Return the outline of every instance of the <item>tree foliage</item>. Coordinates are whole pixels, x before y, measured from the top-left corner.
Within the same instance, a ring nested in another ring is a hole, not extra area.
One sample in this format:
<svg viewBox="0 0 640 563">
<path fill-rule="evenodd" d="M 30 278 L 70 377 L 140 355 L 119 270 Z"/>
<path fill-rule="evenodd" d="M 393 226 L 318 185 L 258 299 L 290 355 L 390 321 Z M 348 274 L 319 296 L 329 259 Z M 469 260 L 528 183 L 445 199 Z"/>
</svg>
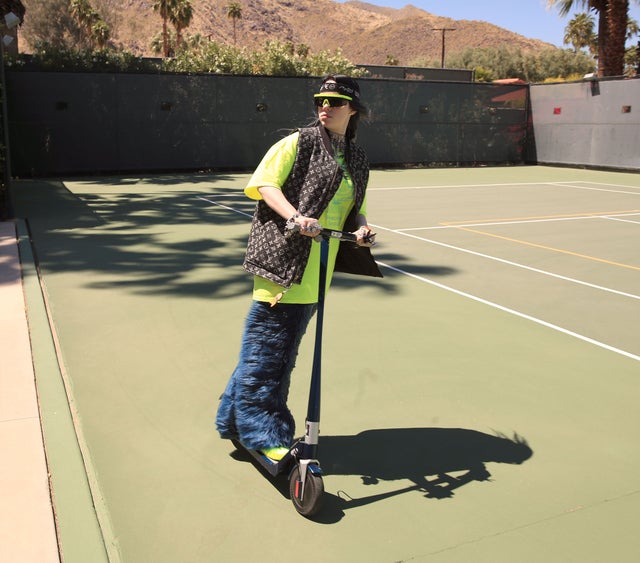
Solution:
<svg viewBox="0 0 640 563">
<path fill-rule="evenodd" d="M 93 6 L 89 0 L 70 0 L 70 14 L 77 24 L 79 29 L 84 35 L 83 39 L 91 47 L 105 47 L 110 37 L 110 30 L 98 11 Z"/>
<path fill-rule="evenodd" d="M 556 7 L 561 15 L 567 15 L 572 8 L 580 6 L 598 14 L 597 50 L 598 70 L 598 76 L 619 76 L 623 74 L 628 21 L 628 12 L 630 0 L 547 0 L 548 7 Z M 638 4 L 640 0 L 631 0 Z"/>
<path fill-rule="evenodd" d="M 175 9 L 176 4 L 176 0 L 154 0 L 153 6 L 153 10 L 157 12 L 162 19 L 163 56 L 167 57 L 170 56 L 168 38 L 168 24 L 171 12 Z"/>
<path fill-rule="evenodd" d="M 342 55 L 339 49 L 333 52 L 325 51 L 310 53 L 307 45 L 296 46 L 289 42 L 267 41 L 262 49 L 253 51 L 213 42 L 206 42 L 197 48 L 180 51 L 175 58 L 166 61 L 165 69 L 176 72 L 198 73 L 203 72 L 218 73 L 293 76 L 321 76 L 330 72 L 359 76 L 365 73 Z"/>
<path fill-rule="evenodd" d="M 569 23 L 565 29 L 564 43 L 572 45 L 575 51 L 586 48 L 592 56 L 597 58 L 598 50 L 598 36 L 594 30 L 595 20 L 590 14 L 582 13 L 575 16 Z M 635 63 L 637 52 L 637 47 L 633 46 L 626 49 L 624 53 L 624 74 L 629 75 L 633 75 L 637 74 L 637 64 Z M 637 36 L 639 32 L 638 21 L 628 17 L 626 29 L 626 40 L 630 40 Z"/>
<path fill-rule="evenodd" d="M 476 81 L 487 81 L 508 78 L 519 78 L 528 82 L 542 82 L 549 78 L 566 78 L 593 72 L 595 65 L 593 59 L 583 52 L 576 53 L 569 49 L 565 50 L 552 48 L 543 50 L 537 54 L 525 53 L 521 50 L 503 46 L 496 48 L 489 48 L 467 49 L 460 53 L 450 55 L 447 59 L 447 68 L 453 68 L 476 69 Z"/>
<path fill-rule="evenodd" d="M 25 20 L 30 24 L 21 31 L 31 46 L 42 44 L 61 46 L 74 46 L 81 49 L 112 47 L 111 34 L 117 16 L 106 0 L 48 0 L 44 2 L 31 2 L 25 14 Z"/>
<path fill-rule="evenodd" d="M 568 24 L 565 29 L 565 33 L 563 39 L 565 45 L 572 45 L 576 52 L 586 47 L 593 56 L 597 53 L 597 36 L 594 31 L 595 20 L 592 15 L 585 13 L 580 13 L 575 16 Z"/>
<path fill-rule="evenodd" d="M 297 49 L 293 43 L 267 42 L 262 49 L 252 51 L 205 40 L 200 35 L 188 37 L 175 57 L 156 61 L 135 56 L 128 52 L 111 49 L 76 49 L 39 42 L 36 53 L 32 55 L 20 55 L 8 62 L 14 69 L 27 68 L 49 71 L 117 72 L 162 72 L 289 76 L 320 76 L 330 73 L 341 73 L 353 76 L 363 76 L 365 71 L 358 68 L 341 54 L 341 50 L 310 53 L 305 45 Z"/>
<path fill-rule="evenodd" d="M 278 75 L 319 75 L 337 68 L 348 74 L 357 73 L 355 66 L 343 56 L 341 51 L 313 53 L 307 45 L 276 41 L 268 42 L 254 51 L 209 41 L 200 35 L 189 36 L 186 31 L 193 17 L 192 0 L 150 0 L 150 4 L 162 18 L 162 27 L 158 18 L 158 29 L 163 31 L 153 39 L 154 52 L 167 57 L 160 68 L 173 72 L 205 72 Z M 35 59 L 51 68 L 57 59 L 65 69 L 87 70 L 94 68 L 99 71 L 116 68 L 122 70 L 142 68 L 141 58 L 122 50 L 118 53 L 109 53 L 106 47 L 117 48 L 108 41 L 109 29 L 115 16 L 105 7 L 111 5 L 105 0 L 47 0 L 33 3 L 28 12 L 31 35 L 27 41 L 38 50 Z M 532 82 L 541 82 L 548 79 L 581 76 L 594 70 L 595 60 L 584 51 L 598 39 L 593 30 L 595 20 L 591 14 L 578 14 L 566 27 L 565 42 L 573 45 L 573 50 L 551 49 L 533 54 L 511 47 L 469 49 L 447 55 L 447 68 L 476 69 L 476 80 L 485 81 L 502 78 L 519 78 Z M 613 5 L 614 0 L 546 0 L 563 11 L 566 7 L 581 4 L 594 9 Z M 234 25 L 242 16 L 241 2 L 225 0 L 222 4 Z M 626 68 L 636 68 L 638 48 L 634 47 L 625 55 Z M 418 60 L 409 66 L 440 67 L 440 61 Z M 630 19 L 626 31 L 627 39 L 638 33 L 638 24 Z M 396 63 L 394 55 L 388 55 L 387 64 Z M 157 71 L 158 64 L 151 66 Z"/>
<path fill-rule="evenodd" d="M 161 67 L 154 60 L 136 56 L 128 52 L 108 48 L 102 49 L 81 49 L 49 44 L 44 42 L 39 42 L 36 47 L 36 52 L 31 55 L 20 54 L 8 60 L 6 64 L 14 70 L 33 69 L 40 71 L 65 72 L 158 72 Z"/>
<path fill-rule="evenodd" d="M 158 12 L 162 19 L 162 30 L 160 34 L 153 37 L 151 43 L 152 50 L 157 54 L 161 54 L 164 57 L 170 57 L 175 56 L 177 50 L 181 48 L 183 44 L 183 30 L 189 26 L 193 17 L 193 9 L 190 0 L 155 0 L 153 6 L 154 11 Z M 175 34 L 167 27 L 170 22 L 175 30 Z"/>
<path fill-rule="evenodd" d="M 188 27 L 193 17 L 193 9 L 190 0 L 177 0 L 174 9 L 170 14 L 169 18 L 176 31 L 176 48 L 179 49 L 182 44 L 182 31 Z"/>
</svg>

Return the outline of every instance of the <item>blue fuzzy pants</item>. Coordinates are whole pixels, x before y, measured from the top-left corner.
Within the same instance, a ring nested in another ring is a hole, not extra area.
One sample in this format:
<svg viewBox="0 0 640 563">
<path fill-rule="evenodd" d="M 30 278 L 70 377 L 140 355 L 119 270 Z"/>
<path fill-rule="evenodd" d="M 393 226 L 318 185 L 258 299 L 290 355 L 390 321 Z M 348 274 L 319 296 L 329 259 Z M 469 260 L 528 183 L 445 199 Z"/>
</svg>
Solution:
<svg viewBox="0 0 640 563">
<path fill-rule="evenodd" d="M 237 439 L 247 448 L 259 450 L 279 446 L 288 446 L 292 443 L 295 431 L 295 422 L 287 404 L 291 376 L 300 343 L 309 322 L 317 308 L 317 304 L 279 304 L 272 308 L 269 303 L 254 301 L 246 320 L 238 364 L 231 377 L 221 398 L 216 418 L 216 427 L 222 438 Z"/>
</svg>

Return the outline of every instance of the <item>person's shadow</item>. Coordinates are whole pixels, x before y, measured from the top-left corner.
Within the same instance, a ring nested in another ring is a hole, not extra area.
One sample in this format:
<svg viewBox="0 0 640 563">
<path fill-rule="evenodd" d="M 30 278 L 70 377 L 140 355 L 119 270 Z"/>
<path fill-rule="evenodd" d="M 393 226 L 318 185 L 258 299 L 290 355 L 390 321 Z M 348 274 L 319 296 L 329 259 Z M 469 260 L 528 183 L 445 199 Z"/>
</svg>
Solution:
<svg viewBox="0 0 640 563">
<path fill-rule="evenodd" d="M 359 475 L 365 485 L 374 486 L 381 481 L 409 480 L 412 484 L 391 492 L 377 493 L 361 498 L 353 498 L 343 491 L 338 491 L 337 495 L 326 492 L 323 507 L 313 520 L 322 523 L 335 523 L 344 516 L 345 511 L 413 491 L 421 491 L 427 499 L 443 499 L 453 497 L 455 490 L 473 481 L 489 481 L 491 476 L 485 464 L 496 463 L 521 464 L 532 456 L 533 452 L 524 438 L 516 434 L 511 438 L 499 433 L 492 435 L 473 430 L 457 428 L 400 428 L 366 430 L 356 435 L 342 436 L 320 436 L 318 454 L 323 472 L 328 478 L 332 475 Z M 287 497 L 288 492 L 285 475 L 271 482 Z"/>
<path fill-rule="evenodd" d="M 533 452 L 526 440 L 516 434 L 511 438 L 499 433 L 492 435 L 473 430 L 457 428 L 403 428 L 367 430 L 352 436 L 325 436 L 320 438 L 319 455 L 325 475 L 359 475 L 365 485 L 375 486 L 380 480 L 409 480 L 412 484 L 395 491 L 375 494 L 360 498 L 353 498 L 340 490 L 337 495 L 326 493 L 324 507 L 315 519 L 320 522 L 331 523 L 343 518 L 344 511 L 413 491 L 421 491 L 428 499 L 441 499 L 453 497 L 455 490 L 473 481 L 488 481 L 491 476 L 485 464 L 491 462 L 498 463 L 521 464 L 532 456 Z"/>
</svg>

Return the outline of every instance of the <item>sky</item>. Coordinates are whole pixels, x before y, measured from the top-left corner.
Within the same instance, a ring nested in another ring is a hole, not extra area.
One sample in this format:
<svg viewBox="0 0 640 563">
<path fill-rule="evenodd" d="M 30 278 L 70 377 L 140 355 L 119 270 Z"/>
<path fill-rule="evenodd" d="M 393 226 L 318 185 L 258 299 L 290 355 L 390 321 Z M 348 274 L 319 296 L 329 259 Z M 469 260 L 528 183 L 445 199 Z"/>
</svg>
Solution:
<svg viewBox="0 0 640 563">
<path fill-rule="evenodd" d="M 434 15 L 456 19 L 481 20 L 491 23 L 529 38 L 539 39 L 559 47 L 570 47 L 562 45 L 566 26 L 576 12 L 584 12 L 584 9 L 575 10 L 570 14 L 564 17 L 560 16 L 556 8 L 547 9 L 547 0 L 471 0 L 362 0 L 371 4 L 393 8 L 401 8 L 408 4 L 412 5 Z M 630 0 L 630 17 L 640 23 L 640 6 L 634 0 Z M 637 35 L 630 44 L 636 44 L 638 40 Z M 347 0 L 336 0 L 341 3 Z M 581 5 L 576 0 L 575 5 Z"/>
</svg>

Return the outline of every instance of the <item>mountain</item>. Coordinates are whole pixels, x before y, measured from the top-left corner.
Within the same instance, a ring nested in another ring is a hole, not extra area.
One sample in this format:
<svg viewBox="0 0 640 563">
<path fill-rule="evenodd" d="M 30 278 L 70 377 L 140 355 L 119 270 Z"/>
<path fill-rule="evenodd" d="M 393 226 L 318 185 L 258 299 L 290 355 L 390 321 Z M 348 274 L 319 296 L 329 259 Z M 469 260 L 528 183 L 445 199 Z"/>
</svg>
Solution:
<svg viewBox="0 0 640 563">
<path fill-rule="evenodd" d="M 457 20 L 434 15 L 410 5 L 398 9 L 381 7 L 359 1 L 340 3 L 329 0 L 238 0 L 242 8 L 241 18 L 236 21 L 236 43 L 237 47 L 258 48 L 267 40 L 279 40 L 308 45 L 312 52 L 341 48 L 343 55 L 352 62 L 358 64 L 384 64 L 388 56 L 394 56 L 402 66 L 409 66 L 419 61 L 440 60 L 442 45 L 442 32 L 433 28 L 454 28 L 446 33 L 446 53 L 459 52 L 468 47 L 495 47 L 506 45 L 528 51 L 534 51 L 553 46 L 538 40 L 530 39 L 483 21 Z M 162 30 L 162 19 L 153 9 L 154 0 L 90 0 L 110 24 L 115 43 L 139 55 L 153 55 L 149 46 L 152 37 Z M 188 35 L 200 34 L 204 37 L 222 43 L 233 44 L 233 21 L 227 15 L 228 0 L 191 0 L 193 15 L 191 25 L 184 31 Z M 48 0 L 23 0 L 28 9 L 31 2 L 44 2 Z M 28 29 L 28 10 L 24 29 Z"/>
</svg>

